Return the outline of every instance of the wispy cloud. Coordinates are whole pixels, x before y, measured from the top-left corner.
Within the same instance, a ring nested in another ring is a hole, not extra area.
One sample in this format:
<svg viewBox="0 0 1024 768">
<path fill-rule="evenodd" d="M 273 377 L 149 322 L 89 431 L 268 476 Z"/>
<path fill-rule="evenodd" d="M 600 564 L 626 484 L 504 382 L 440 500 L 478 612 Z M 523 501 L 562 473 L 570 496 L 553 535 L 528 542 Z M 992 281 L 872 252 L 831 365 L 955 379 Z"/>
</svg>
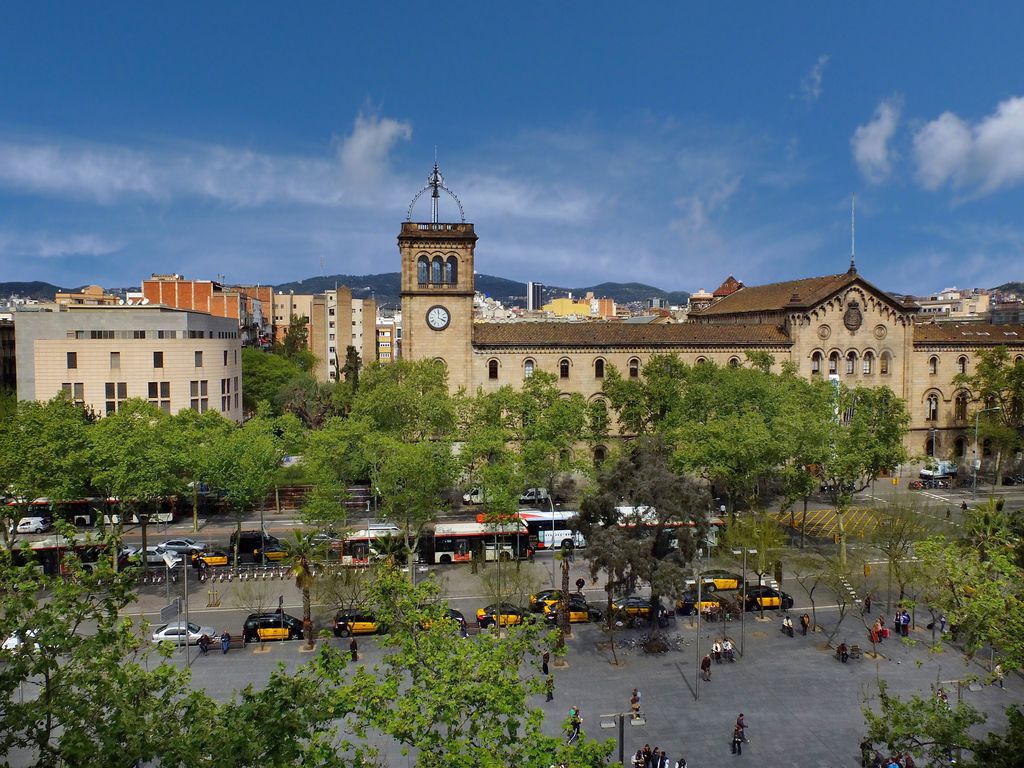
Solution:
<svg viewBox="0 0 1024 768">
<path fill-rule="evenodd" d="M 0 252 L 15 257 L 49 259 L 73 256 L 101 256 L 115 253 L 123 247 L 124 243 L 101 235 L 82 233 L 78 234 L 29 233 L 0 231 Z"/>
<path fill-rule="evenodd" d="M 876 184 L 885 181 L 891 174 L 894 150 L 889 146 L 898 125 L 902 108 L 902 99 L 898 94 L 880 102 L 871 121 L 858 127 L 851 138 L 851 147 L 856 164 L 864 178 L 871 183 Z"/>
<path fill-rule="evenodd" d="M 822 54 L 801 81 L 801 96 L 805 101 L 810 103 L 816 101 L 821 97 L 823 90 L 823 82 L 824 70 L 830 59 L 829 54 Z"/>
<path fill-rule="evenodd" d="M 913 143 L 917 182 L 926 189 L 936 190 L 948 185 L 956 189 L 968 188 L 981 196 L 1024 183 L 1024 97 L 1014 97 L 999 103 L 993 113 L 973 124 L 948 111 L 921 127 L 915 134 Z"/>
</svg>

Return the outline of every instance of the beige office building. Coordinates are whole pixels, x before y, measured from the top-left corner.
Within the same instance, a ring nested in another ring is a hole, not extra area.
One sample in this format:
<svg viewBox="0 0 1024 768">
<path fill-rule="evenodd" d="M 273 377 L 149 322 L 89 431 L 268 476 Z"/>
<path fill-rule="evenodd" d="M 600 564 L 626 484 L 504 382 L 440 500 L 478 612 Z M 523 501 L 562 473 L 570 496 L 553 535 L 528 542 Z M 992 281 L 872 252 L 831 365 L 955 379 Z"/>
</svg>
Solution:
<svg viewBox="0 0 1024 768">
<path fill-rule="evenodd" d="M 216 317 L 210 314 L 155 305 L 135 306 L 69 306 L 58 311 L 19 311 L 14 313 L 18 399 L 46 401 L 61 391 L 101 416 L 115 412 L 127 398 L 144 398 L 170 414 L 189 408 L 199 411 L 216 410 L 236 422 L 242 421 L 241 343 L 237 319 Z"/>
</svg>

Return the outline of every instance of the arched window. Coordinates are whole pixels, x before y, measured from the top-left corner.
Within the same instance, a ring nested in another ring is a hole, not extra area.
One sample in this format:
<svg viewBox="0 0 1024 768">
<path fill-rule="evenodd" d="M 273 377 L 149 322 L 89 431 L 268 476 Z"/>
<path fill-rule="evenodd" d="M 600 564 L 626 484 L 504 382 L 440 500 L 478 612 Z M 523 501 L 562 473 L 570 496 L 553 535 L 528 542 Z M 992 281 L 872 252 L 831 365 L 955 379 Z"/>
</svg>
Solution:
<svg viewBox="0 0 1024 768">
<path fill-rule="evenodd" d="M 605 361 L 601 358 L 599 358 L 594 361 L 594 374 L 595 378 L 600 379 L 604 378 L 605 372 Z"/>
<path fill-rule="evenodd" d="M 417 261 L 417 278 L 419 285 L 427 284 L 429 280 L 429 261 L 426 255 L 420 255 Z"/>
<path fill-rule="evenodd" d="M 891 370 L 891 355 L 888 351 L 881 353 L 880 362 L 880 375 L 889 375 Z"/>
<path fill-rule="evenodd" d="M 640 367 L 640 360 L 634 357 L 630 359 L 628 363 L 629 377 L 634 379 L 639 377 Z"/>
<path fill-rule="evenodd" d="M 561 379 L 568 379 L 570 370 L 570 362 L 568 358 L 564 358 L 559 361 L 559 375 Z"/>
<path fill-rule="evenodd" d="M 703 357 L 698 357 L 695 362 L 695 365 L 702 365 L 706 363 L 707 363 L 707 359 Z"/>
<path fill-rule="evenodd" d="M 431 263 L 431 274 L 430 283 L 439 284 L 443 282 L 443 270 L 444 268 L 443 261 L 440 256 L 435 256 Z"/>
<path fill-rule="evenodd" d="M 931 421 L 937 420 L 938 416 L 939 399 L 936 394 L 930 394 L 926 400 L 926 420 Z"/>
<path fill-rule="evenodd" d="M 498 373 L 499 365 L 497 359 L 492 359 L 488 361 L 488 377 L 490 380 L 494 380 L 498 379 Z"/>
<path fill-rule="evenodd" d="M 835 351 L 830 354 L 829 359 L 829 369 L 828 371 L 830 375 L 838 375 L 839 359 L 839 353 Z"/>
<path fill-rule="evenodd" d="M 737 368 L 740 366 L 740 362 L 739 358 L 735 357 L 731 357 L 728 362 L 728 366 L 732 368 Z"/>
<path fill-rule="evenodd" d="M 957 437 L 954 443 L 954 453 L 957 458 L 963 458 L 966 453 L 966 442 L 965 438 L 961 436 L 962 437 Z"/>
<path fill-rule="evenodd" d="M 529 378 L 533 376 L 534 372 L 535 365 L 534 360 L 529 358 L 524 361 L 524 377 Z"/>
<path fill-rule="evenodd" d="M 929 436 L 926 440 L 925 451 L 926 455 L 933 458 L 936 454 L 936 441 L 933 436 Z"/>
<path fill-rule="evenodd" d="M 1015 365 L 1019 364 L 1024 363 L 1024 356 L 1019 355 L 1015 357 Z"/>
<path fill-rule="evenodd" d="M 990 438 L 985 438 L 982 445 L 982 452 L 983 456 L 991 456 L 992 452 L 992 442 Z"/>
<path fill-rule="evenodd" d="M 811 374 L 820 374 L 822 365 L 822 353 L 816 350 L 811 357 Z"/>
<path fill-rule="evenodd" d="M 933 356 L 929 358 L 928 365 L 928 371 L 930 375 L 936 375 L 938 371 L 938 367 L 939 361 L 937 356 Z"/>
<path fill-rule="evenodd" d="M 607 457 L 607 449 L 601 445 L 597 445 L 593 450 L 593 461 L 595 467 L 598 467 L 604 462 Z"/>
<path fill-rule="evenodd" d="M 967 374 L 968 358 L 965 356 L 960 356 L 957 361 L 957 370 L 959 374 Z"/>
<path fill-rule="evenodd" d="M 871 375 L 873 372 L 874 354 L 870 351 L 865 351 L 863 358 L 862 370 L 864 375 Z"/>
<path fill-rule="evenodd" d="M 954 407 L 954 420 L 965 421 L 967 418 L 968 396 L 966 392 L 961 392 L 956 395 Z"/>
<path fill-rule="evenodd" d="M 857 353 L 852 350 L 847 353 L 846 360 L 846 371 L 847 375 L 855 375 L 857 368 Z"/>
<path fill-rule="evenodd" d="M 445 264 L 445 282 L 449 284 L 455 284 L 458 280 L 458 262 L 456 256 L 449 256 Z"/>
</svg>

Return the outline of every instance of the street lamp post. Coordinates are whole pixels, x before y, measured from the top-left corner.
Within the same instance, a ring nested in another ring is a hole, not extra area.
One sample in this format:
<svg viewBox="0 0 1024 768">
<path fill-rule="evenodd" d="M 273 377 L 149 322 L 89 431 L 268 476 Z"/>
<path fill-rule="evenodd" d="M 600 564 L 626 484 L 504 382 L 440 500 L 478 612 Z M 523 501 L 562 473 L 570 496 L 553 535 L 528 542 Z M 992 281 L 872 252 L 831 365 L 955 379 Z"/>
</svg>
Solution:
<svg viewBox="0 0 1024 768">
<path fill-rule="evenodd" d="M 624 755 L 624 726 L 626 718 L 629 717 L 631 726 L 645 726 L 646 720 L 642 717 L 634 717 L 632 712 L 628 713 L 620 713 L 603 714 L 600 724 L 600 728 L 613 728 L 618 727 L 618 741 L 619 763 L 625 766 Z"/>
<path fill-rule="evenodd" d="M 747 554 L 757 555 L 757 550 L 744 548 L 742 551 L 742 580 L 743 584 L 742 589 L 742 603 L 740 607 L 741 631 L 741 635 L 739 649 L 740 656 L 743 657 L 744 641 L 745 634 L 744 631 L 744 621 L 747 603 L 746 578 Z M 741 554 L 739 550 L 734 549 L 731 554 L 736 555 Z"/>
<path fill-rule="evenodd" d="M 982 413 L 990 412 L 1001 411 L 1001 406 L 982 409 L 976 412 L 975 419 L 975 433 L 974 450 L 973 473 L 973 498 L 977 500 L 977 481 L 978 469 L 980 465 L 980 457 L 978 451 L 979 429 L 979 418 Z"/>
</svg>

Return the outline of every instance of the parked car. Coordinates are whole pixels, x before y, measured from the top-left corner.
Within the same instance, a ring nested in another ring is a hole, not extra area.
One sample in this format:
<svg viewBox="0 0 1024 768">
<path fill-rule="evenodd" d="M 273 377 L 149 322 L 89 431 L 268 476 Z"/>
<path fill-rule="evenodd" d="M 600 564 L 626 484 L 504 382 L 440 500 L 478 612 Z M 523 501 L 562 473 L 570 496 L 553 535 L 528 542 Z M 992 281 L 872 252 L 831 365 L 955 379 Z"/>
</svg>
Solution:
<svg viewBox="0 0 1024 768">
<path fill-rule="evenodd" d="M 788 610 L 793 607 L 794 602 L 792 597 L 785 592 L 781 592 L 767 585 L 748 585 L 746 592 L 746 610 L 751 611 L 761 609 L 775 609 L 780 607 L 784 610 Z"/>
<path fill-rule="evenodd" d="M 246 642 L 254 642 L 258 640 L 281 640 L 304 639 L 302 620 L 282 612 L 270 612 L 258 614 L 249 614 L 243 625 L 243 637 Z"/>
<path fill-rule="evenodd" d="M 571 595 L 568 600 L 569 623 L 590 622 L 598 622 L 602 620 L 604 615 L 602 611 L 589 603 L 581 595 Z M 557 622 L 558 614 L 558 602 L 545 608 L 545 621 L 552 624 Z"/>
<path fill-rule="evenodd" d="M 268 543 L 265 548 L 256 550 L 252 553 L 253 559 L 256 563 L 267 562 L 279 562 L 285 559 L 287 552 L 280 544 L 274 543 Z"/>
<path fill-rule="evenodd" d="M 214 628 L 209 626 L 204 627 L 191 622 L 177 621 L 160 626 L 152 634 L 152 642 L 159 642 L 168 641 L 178 645 L 196 645 L 204 634 L 214 640 L 216 633 Z"/>
<path fill-rule="evenodd" d="M 220 550 L 211 550 L 207 551 L 196 551 L 191 554 L 191 562 L 194 567 L 199 568 L 205 565 L 207 567 L 217 567 L 226 566 L 232 564 L 233 557 L 231 553 Z"/>
<path fill-rule="evenodd" d="M 42 533 L 48 530 L 52 527 L 52 521 L 49 517 L 43 516 L 28 516 L 22 518 L 18 521 L 16 529 L 18 534 L 31 534 Z"/>
<path fill-rule="evenodd" d="M 239 536 L 239 531 L 233 532 L 230 538 L 229 548 L 233 553 L 237 541 L 239 555 L 251 555 L 256 551 L 267 546 L 281 544 L 278 538 L 264 531 L 256 530 L 242 530 Z"/>
<path fill-rule="evenodd" d="M 716 610 L 722 608 L 723 604 L 732 600 L 719 594 L 707 584 L 701 590 L 699 603 L 696 589 L 686 592 L 676 600 L 676 610 L 683 615 L 689 615 L 698 610 L 702 613 L 709 608 Z"/>
<path fill-rule="evenodd" d="M 545 488 L 535 487 L 526 489 L 519 498 L 519 504 L 542 505 L 550 505 L 549 491 Z"/>
<path fill-rule="evenodd" d="M 545 589 L 531 595 L 529 599 L 531 612 L 540 613 L 544 612 L 552 605 L 556 605 L 561 599 L 561 591 L 554 589 Z"/>
<path fill-rule="evenodd" d="M 704 584 L 713 584 L 714 588 L 718 590 L 734 590 L 742 588 L 742 577 L 738 574 L 724 570 L 713 569 L 713 570 L 704 571 L 701 575 Z"/>
<path fill-rule="evenodd" d="M 172 552 L 179 555 L 186 555 L 195 552 L 204 550 L 208 548 L 207 543 L 190 538 L 178 538 L 176 539 L 171 539 L 161 542 L 157 546 L 158 549 Z"/>
<path fill-rule="evenodd" d="M 473 487 L 463 495 L 463 502 L 467 504 L 482 504 L 486 500 L 483 489 L 479 487 Z"/>
<path fill-rule="evenodd" d="M 477 619 L 479 626 L 483 629 L 500 622 L 501 626 L 521 625 L 525 620 L 525 615 L 521 608 L 509 603 L 501 603 L 500 616 L 498 604 L 492 604 L 477 610 Z"/>
<path fill-rule="evenodd" d="M 387 631 L 372 613 L 362 608 L 340 610 L 334 620 L 333 630 L 335 637 L 347 637 L 357 634 L 370 634 Z"/>
<path fill-rule="evenodd" d="M 624 618 L 630 621 L 641 619 L 649 620 L 652 616 L 653 607 L 649 599 L 637 596 L 629 596 L 612 601 L 612 611 L 619 619 Z"/>
</svg>

